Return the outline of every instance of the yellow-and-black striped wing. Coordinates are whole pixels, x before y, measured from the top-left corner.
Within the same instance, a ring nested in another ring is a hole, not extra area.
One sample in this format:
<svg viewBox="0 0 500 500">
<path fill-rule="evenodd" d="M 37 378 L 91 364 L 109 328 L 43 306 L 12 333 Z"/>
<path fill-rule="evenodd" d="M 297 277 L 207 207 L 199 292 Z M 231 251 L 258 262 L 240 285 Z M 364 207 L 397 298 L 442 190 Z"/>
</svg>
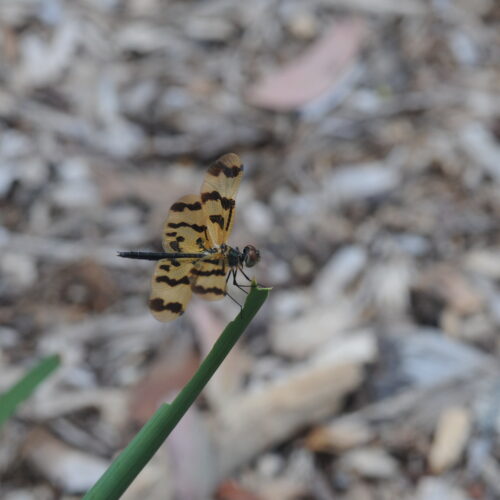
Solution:
<svg viewBox="0 0 500 500">
<path fill-rule="evenodd" d="M 193 268 L 193 264 L 191 260 L 176 260 L 165 259 L 158 261 L 152 278 L 151 293 L 149 304 L 150 310 L 156 319 L 163 322 L 167 322 L 175 319 L 184 313 L 192 295 L 190 275 Z"/>
<path fill-rule="evenodd" d="M 180 258 L 176 259 L 165 259 L 158 261 L 152 278 L 151 293 L 149 304 L 151 312 L 159 321 L 167 322 L 177 318 L 184 313 L 192 295 L 191 282 L 191 273 L 193 269 L 193 258 Z M 163 228 L 163 247 L 166 252 L 175 253 L 201 253 L 204 248 L 210 248 L 213 244 L 207 239 L 208 235 L 205 216 L 200 196 L 192 194 L 184 196 L 172 205 Z"/>
<path fill-rule="evenodd" d="M 227 272 L 225 262 L 225 257 L 221 254 L 215 254 L 206 257 L 196 262 L 191 272 L 192 290 L 195 293 L 200 295 L 203 299 L 212 301 L 221 299 L 225 296 L 226 290 L 226 276 Z"/>
<path fill-rule="evenodd" d="M 226 242 L 233 226 L 235 215 L 235 199 L 243 174 L 243 165 L 239 157 L 233 153 L 228 153 L 217 160 L 210 166 L 204 180 L 201 190 L 201 199 L 205 216 L 205 221 L 208 232 L 208 239 L 212 241 L 216 246 Z"/>
<path fill-rule="evenodd" d="M 163 247 L 166 252 L 189 253 L 197 253 L 203 250 L 202 245 L 206 248 L 213 248 L 213 243 L 209 239 L 206 218 L 201 201 L 200 196 L 192 194 L 184 196 L 172 205 L 163 229 Z"/>
</svg>

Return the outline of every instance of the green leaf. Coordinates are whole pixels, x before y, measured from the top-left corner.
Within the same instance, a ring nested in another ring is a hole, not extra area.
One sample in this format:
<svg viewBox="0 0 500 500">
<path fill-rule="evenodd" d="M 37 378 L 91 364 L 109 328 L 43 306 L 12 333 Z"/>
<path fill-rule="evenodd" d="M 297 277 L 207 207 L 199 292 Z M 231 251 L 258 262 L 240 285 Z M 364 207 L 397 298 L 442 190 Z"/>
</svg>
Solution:
<svg viewBox="0 0 500 500">
<path fill-rule="evenodd" d="M 60 357 L 56 354 L 43 359 L 39 364 L 26 373 L 24 377 L 12 387 L 0 396 L 0 428 L 4 423 L 15 411 L 18 405 L 28 398 L 33 392 L 39 384 L 45 380 L 60 364 Z"/>
<path fill-rule="evenodd" d="M 245 302 L 243 309 L 236 319 L 229 323 L 197 371 L 171 404 L 163 404 L 137 434 L 129 444 L 115 460 L 94 486 L 85 496 L 83 500 L 111 500 L 118 499 L 152 457 L 199 395 L 202 390 L 240 337 L 268 296 L 269 289 L 263 289 L 253 286 Z"/>
</svg>

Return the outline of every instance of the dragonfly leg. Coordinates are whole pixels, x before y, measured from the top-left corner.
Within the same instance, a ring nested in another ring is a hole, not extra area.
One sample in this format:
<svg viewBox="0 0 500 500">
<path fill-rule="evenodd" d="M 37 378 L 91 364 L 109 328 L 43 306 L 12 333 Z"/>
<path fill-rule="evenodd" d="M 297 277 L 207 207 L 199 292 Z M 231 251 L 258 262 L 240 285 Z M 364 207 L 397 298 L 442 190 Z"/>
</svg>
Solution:
<svg viewBox="0 0 500 500">
<path fill-rule="evenodd" d="M 233 285 L 234 285 L 239 289 L 246 294 L 248 294 L 248 293 L 245 289 L 244 291 L 244 287 L 249 287 L 245 285 L 241 285 L 237 282 L 236 277 L 238 269 L 232 269 L 231 272 L 233 276 Z"/>
<path fill-rule="evenodd" d="M 243 270 L 242 267 L 239 267 L 238 269 L 248 281 L 252 281 L 246 274 Z M 250 288 L 254 285 L 252 284 L 248 285 L 239 285 L 240 289 L 242 287 L 246 288 Z M 257 283 L 257 286 L 261 287 L 261 284 Z"/>
<path fill-rule="evenodd" d="M 225 294 L 226 295 L 234 302 L 240 307 L 240 314 L 242 314 L 242 310 L 243 308 L 241 304 L 226 291 Z"/>
<path fill-rule="evenodd" d="M 230 270 L 229 273 L 228 273 L 225 281 L 226 285 L 225 295 L 226 295 L 234 302 L 240 307 L 240 314 L 242 310 L 243 309 L 241 304 L 228 293 L 227 288 L 227 284 L 232 273 L 232 270 Z"/>
</svg>

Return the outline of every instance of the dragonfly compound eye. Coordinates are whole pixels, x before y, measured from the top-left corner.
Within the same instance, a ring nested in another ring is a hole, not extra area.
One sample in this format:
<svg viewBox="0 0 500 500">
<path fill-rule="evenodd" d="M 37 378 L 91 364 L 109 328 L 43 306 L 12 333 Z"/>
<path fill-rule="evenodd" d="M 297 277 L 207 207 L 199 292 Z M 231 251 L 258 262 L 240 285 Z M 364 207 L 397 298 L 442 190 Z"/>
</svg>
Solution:
<svg viewBox="0 0 500 500">
<path fill-rule="evenodd" d="M 252 267 L 258 263 L 260 259 L 260 252 L 252 245 L 247 245 L 243 250 L 244 262 L 246 267 Z"/>
</svg>

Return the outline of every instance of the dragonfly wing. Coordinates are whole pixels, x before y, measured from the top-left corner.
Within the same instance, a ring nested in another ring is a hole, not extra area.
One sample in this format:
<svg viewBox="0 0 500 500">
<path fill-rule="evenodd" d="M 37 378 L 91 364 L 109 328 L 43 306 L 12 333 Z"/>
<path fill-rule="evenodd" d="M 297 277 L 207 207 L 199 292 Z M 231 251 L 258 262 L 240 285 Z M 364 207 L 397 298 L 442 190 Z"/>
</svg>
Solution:
<svg viewBox="0 0 500 500">
<path fill-rule="evenodd" d="M 224 257 L 211 256 L 197 262 L 191 271 L 192 291 L 200 295 L 203 299 L 211 301 L 220 299 L 224 297 L 226 293 L 226 269 Z"/>
<path fill-rule="evenodd" d="M 193 262 L 177 260 L 163 259 L 158 262 L 153 275 L 149 305 L 151 312 L 157 320 L 164 322 L 169 322 L 179 317 L 184 313 L 192 295 L 190 273 L 193 267 Z"/>
<path fill-rule="evenodd" d="M 231 232 L 235 216 L 235 199 L 243 174 L 243 165 L 239 157 L 236 154 L 230 153 L 221 157 L 210 166 L 205 177 L 201 190 L 201 199 L 205 215 L 205 219 L 208 230 L 208 236 L 215 245 L 220 245 L 226 242 Z"/>
<path fill-rule="evenodd" d="M 202 251 L 202 245 L 206 248 L 212 248 L 213 244 L 208 238 L 206 218 L 201 201 L 200 196 L 192 194 L 182 197 L 171 206 L 163 231 L 163 247 L 165 251 L 170 252 L 196 253 Z"/>
</svg>

